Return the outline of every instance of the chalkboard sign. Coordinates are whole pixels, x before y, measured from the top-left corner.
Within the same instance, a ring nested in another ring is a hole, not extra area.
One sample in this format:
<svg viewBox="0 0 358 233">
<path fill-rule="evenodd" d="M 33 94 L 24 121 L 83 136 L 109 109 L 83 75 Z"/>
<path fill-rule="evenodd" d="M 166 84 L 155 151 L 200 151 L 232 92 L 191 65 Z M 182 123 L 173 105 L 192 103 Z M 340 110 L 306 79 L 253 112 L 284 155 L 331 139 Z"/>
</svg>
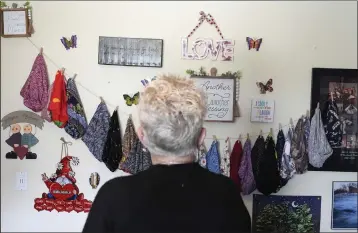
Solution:
<svg viewBox="0 0 358 233">
<path fill-rule="evenodd" d="M 17 9 L 1 9 L 1 36 L 4 37 L 30 37 L 32 33 L 29 33 L 29 27 L 28 10 L 24 8 L 21 8 Z"/>
<path fill-rule="evenodd" d="M 202 76 L 192 76 L 191 78 L 193 79 L 197 87 L 201 89 L 206 93 L 207 99 L 207 114 L 204 121 L 234 122 L 234 105 L 236 93 L 235 94 L 236 80 L 234 77 L 224 77 Z"/>
<path fill-rule="evenodd" d="M 105 65 L 133 66 L 146 67 L 162 67 L 163 45 L 163 40 L 159 39 L 130 38 L 114 37 L 99 37 L 98 64 Z"/>
</svg>

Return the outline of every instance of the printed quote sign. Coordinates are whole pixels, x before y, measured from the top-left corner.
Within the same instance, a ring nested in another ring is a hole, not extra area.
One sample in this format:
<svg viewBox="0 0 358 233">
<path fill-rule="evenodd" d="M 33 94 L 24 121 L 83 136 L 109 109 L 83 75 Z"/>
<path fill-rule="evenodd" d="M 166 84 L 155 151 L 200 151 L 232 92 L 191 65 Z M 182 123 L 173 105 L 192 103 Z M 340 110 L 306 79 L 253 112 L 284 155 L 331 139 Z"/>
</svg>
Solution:
<svg viewBox="0 0 358 233">
<path fill-rule="evenodd" d="M 230 122 L 234 121 L 233 110 L 234 106 L 235 90 L 235 78 L 203 77 L 191 77 L 195 82 L 196 86 L 204 91 L 207 97 L 207 114 L 205 118 L 206 121 L 219 121 Z"/>
<path fill-rule="evenodd" d="M 27 12 L 24 8 L 23 10 L 19 9 L 20 10 L 4 10 L 2 13 L 2 35 L 5 36 L 20 36 L 27 35 Z"/>
<path fill-rule="evenodd" d="M 273 122 L 274 118 L 274 102 L 273 100 L 255 99 L 253 101 L 252 99 L 251 110 L 251 122 L 260 122 L 269 123 Z"/>
</svg>

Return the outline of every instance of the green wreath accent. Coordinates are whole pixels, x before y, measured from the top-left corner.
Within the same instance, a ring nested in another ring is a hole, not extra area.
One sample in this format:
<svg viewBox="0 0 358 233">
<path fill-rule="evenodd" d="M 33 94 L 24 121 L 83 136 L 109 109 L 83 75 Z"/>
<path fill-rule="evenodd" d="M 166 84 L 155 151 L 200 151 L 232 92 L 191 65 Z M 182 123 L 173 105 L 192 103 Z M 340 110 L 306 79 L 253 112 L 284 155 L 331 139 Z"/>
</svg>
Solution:
<svg viewBox="0 0 358 233">
<path fill-rule="evenodd" d="M 198 72 L 194 70 L 190 69 L 187 69 L 186 72 L 188 75 L 193 76 L 208 76 L 207 72 L 206 72 L 204 67 L 200 67 L 199 71 Z M 233 72 L 229 71 L 225 73 L 222 73 L 221 76 L 224 77 L 234 77 L 239 80 L 241 79 L 242 75 L 241 71 L 237 71 L 232 73 Z"/>
</svg>

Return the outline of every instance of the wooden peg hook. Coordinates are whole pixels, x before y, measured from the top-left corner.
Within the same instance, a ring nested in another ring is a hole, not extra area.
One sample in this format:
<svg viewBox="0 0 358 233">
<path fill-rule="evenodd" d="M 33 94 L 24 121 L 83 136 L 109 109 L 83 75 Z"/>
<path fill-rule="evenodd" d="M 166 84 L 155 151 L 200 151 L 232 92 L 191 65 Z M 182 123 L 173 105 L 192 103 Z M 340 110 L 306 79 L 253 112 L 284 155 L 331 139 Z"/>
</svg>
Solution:
<svg viewBox="0 0 358 233">
<path fill-rule="evenodd" d="M 63 143 L 63 144 L 72 145 L 72 142 L 70 142 L 66 141 L 62 136 L 60 139 Z"/>
<path fill-rule="evenodd" d="M 294 119 L 290 118 L 290 125 L 293 126 L 293 120 Z"/>
</svg>

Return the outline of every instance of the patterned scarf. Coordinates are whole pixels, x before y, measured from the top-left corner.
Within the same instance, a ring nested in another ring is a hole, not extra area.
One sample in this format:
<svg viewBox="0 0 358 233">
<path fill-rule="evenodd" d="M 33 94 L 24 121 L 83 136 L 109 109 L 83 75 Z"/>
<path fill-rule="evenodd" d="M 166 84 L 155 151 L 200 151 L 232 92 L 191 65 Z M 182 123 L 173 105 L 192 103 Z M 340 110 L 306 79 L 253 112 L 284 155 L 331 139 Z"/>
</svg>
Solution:
<svg viewBox="0 0 358 233">
<path fill-rule="evenodd" d="M 284 134 L 282 130 L 279 130 L 278 134 L 277 135 L 276 149 L 277 157 L 278 166 L 279 170 L 281 170 L 282 158 L 284 150 L 285 142 L 285 138 Z M 281 186 L 284 186 L 285 184 L 285 183 L 282 179 L 281 181 Z"/>
<path fill-rule="evenodd" d="M 149 168 L 152 164 L 150 152 L 146 149 L 140 141 L 139 138 L 137 138 L 127 158 L 121 165 L 121 169 L 125 172 L 132 174 L 136 174 Z"/>
<path fill-rule="evenodd" d="M 208 170 L 214 173 L 219 174 L 220 174 L 220 157 L 218 147 L 218 141 L 216 140 L 214 140 L 206 156 L 207 166 Z"/>
<path fill-rule="evenodd" d="M 253 192 L 256 188 L 256 184 L 253 172 L 251 158 L 251 143 L 250 139 L 247 139 L 244 145 L 243 151 L 243 155 L 242 160 L 240 164 L 239 173 L 240 180 L 242 193 L 245 195 L 247 195 Z"/>
<path fill-rule="evenodd" d="M 122 157 L 122 152 L 121 135 L 120 124 L 117 110 L 115 110 L 112 115 L 110 123 L 110 127 L 108 132 L 107 139 L 104 149 L 103 154 L 103 161 L 106 165 L 109 170 L 113 172 L 118 169 L 120 161 Z"/>
<path fill-rule="evenodd" d="M 292 178 L 296 171 L 295 166 L 295 164 L 291 156 L 291 142 L 293 135 L 293 131 L 291 127 L 289 127 L 287 135 L 281 160 L 280 172 L 281 180 L 281 185 L 283 186 L 287 184 L 288 180 Z"/>
<path fill-rule="evenodd" d="M 98 106 L 96 111 L 89 124 L 87 130 L 85 134 L 82 138 L 82 140 L 86 145 L 89 149 L 91 153 L 95 156 L 95 158 L 102 162 L 102 160 L 103 152 L 109 128 L 110 116 L 108 109 L 105 103 L 101 102 Z"/>
<path fill-rule="evenodd" d="M 131 152 L 132 148 L 138 137 L 137 136 L 132 119 L 132 116 L 130 115 L 127 121 L 127 123 L 123 139 L 122 150 L 123 153 L 121 161 L 120 165 L 121 164 L 125 162 L 125 161 L 128 157 L 130 152 Z"/>
<path fill-rule="evenodd" d="M 205 147 L 204 142 L 201 146 L 200 144 L 200 147 L 198 151 L 198 162 L 201 167 L 206 168 L 207 168 L 206 155 L 207 152 Z"/>
<path fill-rule="evenodd" d="M 229 143 L 229 139 L 225 140 L 225 147 L 223 155 L 221 156 L 220 169 L 222 175 L 229 177 L 230 175 L 230 160 Z"/>
<path fill-rule="evenodd" d="M 240 141 L 238 140 L 237 140 L 234 145 L 230 158 L 230 178 L 234 181 L 236 185 L 240 187 L 241 186 L 240 183 L 239 171 L 242 157 L 243 151 L 242 145 Z M 251 152 L 251 148 L 250 146 L 250 150 Z M 250 163 L 251 165 L 251 162 Z"/>
<path fill-rule="evenodd" d="M 326 106 L 324 112 L 324 116 L 325 120 L 324 124 L 325 132 L 331 148 L 339 148 L 341 147 L 342 139 L 342 124 L 339 118 L 338 113 L 338 109 L 337 104 L 333 101 L 330 100 L 326 102 Z"/>
<path fill-rule="evenodd" d="M 252 168 L 255 179 L 256 182 L 257 180 L 259 172 L 260 174 L 259 167 L 260 162 L 262 159 L 264 154 L 265 148 L 265 141 L 263 137 L 264 136 L 259 136 L 256 140 L 254 146 L 251 151 L 251 156 Z"/>
<path fill-rule="evenodd" d="M 305 138 L 304 123 L 302 118 L 300 118 L 297 123 L 295 129 L 291 143 L 291 155 L 295 163 L 296 172 L 299 174 L 302 174 L 306 172 L 308 167 L 308 154 L 306 149 Z"/>
<path fill-rule="evenodd" d="M 67 112 L 69 117 L 68 122 L 65 127 L 65 130 L 72 138 L 77 139 L 81 138 L 85 133 L 87 129 L 88 126 L 86 117 L 81 99 L 78 92 L 76 84 L 73 78 L 69 78 L 67 82 L 66 92 L 67 94 Z"/>
</svg>

